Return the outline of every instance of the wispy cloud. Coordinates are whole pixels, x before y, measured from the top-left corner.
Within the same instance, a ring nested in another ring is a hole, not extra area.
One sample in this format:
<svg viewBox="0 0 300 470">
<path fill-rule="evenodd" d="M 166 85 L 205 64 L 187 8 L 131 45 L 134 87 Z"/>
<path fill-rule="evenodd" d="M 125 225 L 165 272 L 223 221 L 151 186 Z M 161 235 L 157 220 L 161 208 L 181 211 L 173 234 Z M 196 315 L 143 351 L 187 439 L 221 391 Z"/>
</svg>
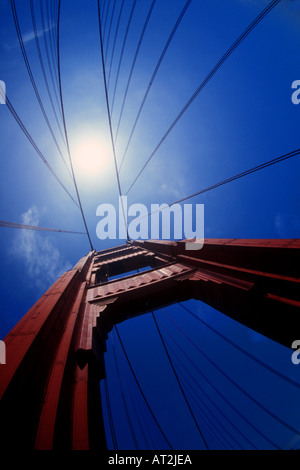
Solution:
<svg viewBox="0 0 300 470">
<path fill-rule="evenodd" d="M 24 261 L 28 276 L 32 279 L 33 284 L 40 289 L 45 289 L 59 277 L 64 272 L 73 266 L 68 261 L 63 259 L 58 249 L 56 248 L 51 239 L 44 234 L 28 230 L 21 230 L 17 235 L 14 241 L 13 248 L 13 254 L 17 256 Z M 36 206 L 31 206 L 22 216 L 22 223 L 29 225 L 39 225 L 39 212 Z"/>
<path fill-rule="evenodd" d="M 25 44 L 31 41 L 35 38 L 34 31 L 30 31 L 22 35 L 23 39 L 24 44 Z M 50 27 L 43 30 L 37 31 L 37 34 L 38 38 L 42 36 L 46 33 L 50 31 L 54 28 L 54 25 L 50 25 Z"/>
<path fill-rule="evenodd" d="M 34 31 L 32 30 L 22 34 L 22 37 L 24 45 L 26 45 L 35 39 Z M 16 40 L 14 42 L 10 44 L 8 43 L 4 43 L 3 46 L 6 52 L 10 52 L 11 50 L 16 48 L 19 47 L 19 42 L 20 41 Z M 41 30 L 37 31 L 37 37 L 39 38 L 43 36 L 46 33 L 50 31 L 54 28 L 54 24 L 44 30 Z"/>
<path fill-rule="evenodd" d="M 30 31 L 26 33 L 22 36 L 24 44 L 26 44 L 33 40 L 34 40 L 35 36 L 33 31 Z M 43 33 L 41 32 L 36 34 L 38 35 L 39 38 Z"/>
</svg>

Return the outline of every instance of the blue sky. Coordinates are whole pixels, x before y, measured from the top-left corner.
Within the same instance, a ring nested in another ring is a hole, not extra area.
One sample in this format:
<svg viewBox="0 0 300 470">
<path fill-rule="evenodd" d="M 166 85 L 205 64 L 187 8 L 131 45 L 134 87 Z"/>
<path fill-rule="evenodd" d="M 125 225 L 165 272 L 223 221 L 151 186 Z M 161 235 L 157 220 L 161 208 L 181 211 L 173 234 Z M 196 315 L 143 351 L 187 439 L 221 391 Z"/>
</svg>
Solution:
<svg viewBox="0 0 300 470">
<path fill-rule="evenodd" d="M 168 203 L 259 164 L 299 148 L 300 105 L 291 103 L 292 81 L 300 79 L 299 48 L 300 1 L 282 0 L 239 46 L 199 95 L 160 147 L 128 195 L 128 203 Z M 80 195 L 94 247 L 98 250 L 118 244 L 118 240 L 100 241 L 96 235 L 96 209 L 100 203 L 117 203 L 118 194 L 108 128 L 101 63 L 96 1 L 64 0 L 61 7 L 61 61 L 62 87 L 69 140 Z M 120 176 L 124 194 L 168 127 L 208 73 L 235 40 L 269 2 L 262 0 L 192 0 L 168 50 L 152 86 L 129 148 Z M 295 157 L 188 201 L 205 204 L 205 236 L 213 238 L 300 238 L 299 203 L 299 158 Z M 1 144 L 1 220 L 79 231 L 84 229 L 79 210 L 50 173 L 17 125 L 6 106 L 0 105 Z M 1 228 L 1 290 L 0 337 L 4 336 L 63 271 L 73 266 L 90 249 L 86 236 L 23 231 Z M 30 83 L 18 42 L 9 1 L 1 0 L 0 79 L 6 82 L 7 95 L 34 140 L 69 191 L 75 196 L 74 188 L 45 122 Z M 154 377 L 146 387 L 177 448 L 197 448 L 199 440 L 191 423 L 179 393 L 171 393 L 173 379 L 167 363 L 159 369 L 153 365 L 164 355 L 148 315 L 119 326 L 133 357 L 143 357 L 143 363 L 135 359 L 137 369 L 146 382 L 145 364 L 149 365 Z M 142 98 L 159 57 L 185 1 L 157 0 L 143 40 L 128 92 L 116 145 L 117 158 L 120 162 Z M 299 375 L 297 368 L 291 364 L 289 351 L 244 329 L 205 306 L 191 301 L 192 308 L 256 355 L 281 368 L 283 374 Z M 140 35 L 151 1 L 137 0 L 120 69 L 112 115 L 113 128 L 116 129 L 129 72 Z M 62 141 L 43 79 L 32 29 L 29 1 L 16 0 L 16 6 L 26 51 L 38 89 L 58 142 Z M 263 401 L 269 401 L 277 412 L 299 423 L 299 412 L 295 413 L 296 394 L 282 383 L 273 388 L 267 374 L 255 386 L 255 393 Z M 261 428 L 271 429 L 272 439 L 285 449 L 292 446 L 292 437 L 247 403 L 243 397 L 236 396 L 237 403 L 249 416 L 255 415 Z M 109 97 L 111 104 L 121 49 L 132 1 L 126 0 L 112 63 Z M 59 116 L 45 53 L 44 38 L 51 39 L 56 26 L 52 20 L 43 32 L 38 1 L 34 2 L 38 33 L 56 111 Z M 226 354 L 228 371 L 240 380 L 245 380 L 242 363 L 229 349 Z M 104 38 L 104 47 L 109 67 L 116 16 L 113 20 L 110 41 L 107 49 L 108 21 Z M 82 157 L 82 148 L 89 148 L 90 155 L 96 152 L 97 164 L 90 164 L 91 172 L 87 171 L 86 154 Z M 244 425 L 245 431 L 261 449 L 267 444 Z M 157 346 L 151 353 L 135 339 L 141 336 Z M 176 413 L 180 414 L 179 423 L 188 429 L 184 434 L 174 427 Z M 169 307 L 180 322 L 181 309 Z M 199 330 L 199 338 L 207 340 L 205 331 Z M 188 333 L 194 330 L 190 320 L 186 325 Z M 169 407 L 165 405 L 168 395 L 174 401 Z M 116 380 L 111 359 L 111 381 Z M 235 393 L 228 385 L 226 389 L 229 397 Z M 127 429 L 123 420 L 119 429 Z M 117 12 L 122 2 L 116 1 Z M 124 441 L 125 448 L 133 443 Z"/>
</svg>

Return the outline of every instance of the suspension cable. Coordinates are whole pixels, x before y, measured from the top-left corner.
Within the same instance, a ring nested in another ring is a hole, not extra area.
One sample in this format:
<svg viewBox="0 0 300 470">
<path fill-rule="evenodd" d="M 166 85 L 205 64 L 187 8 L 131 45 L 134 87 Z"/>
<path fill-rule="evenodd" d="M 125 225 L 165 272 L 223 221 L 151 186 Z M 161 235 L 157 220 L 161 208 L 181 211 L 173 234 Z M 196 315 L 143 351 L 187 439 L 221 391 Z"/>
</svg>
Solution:
<svg viewBox="0 0 300 470">
<path fill-rule="evenodd" d="M 133 411 L 135 415 L 137 423 L 140 429 L 141 435 L 145 443 L 147 449 L 151 449 L 150 448 L 147 436 L 146 437 L 145 430 L 146 426 L 142 424 L 142 412 L 144 408 L 144 406 L 138 406 L 139 402 L 137 397 L 141 398 L 139 392 L 136 397 L 133 389 L 133 385 L 132 380 L 131 381 L 128 374 L 124 372 L 124 375 L 127 387 L 129 398 L 131 402 Z M 124 354 L 123 355 L 119 354 L 119 359 L 125 361 Z M 120 367 L 123 371 L 124 369 L 123 367 L 120 363 Z"/>
<path fill-rule="evenodd" d="M 127 404 L 124 391 L 120 373 L 120 371 L 117 359 L 115 348 L 114 346 L 113 335 L 111 335 L 112 345 L 112 347 L 117 374 L 119 386 L 120 391 L 122 399 L 125 412 L 129 426 L 130 431 L 135 447 L 136 450 L 139 450 L 139 446 L 137 440 L 134 430 L 128 407 Z"/>
<path fill-rule="evenodd" d="M 188 340 L 207 361 L 226 378 L 231 383 L 242 393 L 254 403 L 267 414 L 283 426 L 288 429 L 292 432 L 299 436 L 300 436 L 300 431 L 291 425 L 286 422 L 261 403 L 244 388 L 241 386 L 211 359 L 207 355 L 202 349 L 190 339 L 186 333 L 177 326 L 173 319 L 172 320 L 166 312 L 164 312 L 165 316 L 175 325 L 177 329 L 181 331 L 182 333 Z"/>
<path fill-rule="evenodd" d="M 193 366 L 204 380 L 206 380 L 213 389 L 225 402 L 230 408 L 234 410 L 239 417 L 253 429 L 263 438 L 279 451 L 281 449 L 273 441 L 269 437 L 262 433 L 262 431 L 243 415 L 240 412 L 231 401 L 227 399 L 219 389 L 205 376 L 203 372 L 194 361 L 190 358 L 179 344 L 180 343 L 176 342 L 177 347 L 179 348 L 181 352 Z M 164 310 L 163 311 L 166 317 L 173 322 L 173 323 L 180 332 L 183 333 L 183 330 L 168 316 Z M 165 328 L 169 336 L 175 341 L 174 339 L 167 329 Z M 244 435 L 243 437 L 252 445 L 253 445 Z"/>
<path fill-rule="evenodd" d="M 158 61 L 153 73 L 151 77 L 145 93 L 132 129 L 124 152 L 120 166 L 120 171 L 121 169 L 125 158 L 131 141 L 137 124 L 144 106 L 146 100 L 156 76 L 164 58 L 169 47 L 180 24 L 187 10 L 191 3 L 191 0 L 187 0 L 187 1 L 179 15 L 175 24 L 169 36 L 161 54 Z"/>
<path fill-rule="evenodd" d="M 14 118 L 25 135 L 28 140 L 31 144 L 48 169 L 71 199 L 75 204 L 79 208 L 78 204 L 62 182 L 57 175 L 48 162 L 28 131 L 17 113 L 14 108 L 7 95 L 5 98 L 7 107 Z M 0 86 L 0 94 L 3 100 L 4 98 L 4 94 Z"/>
<path fill-rule="evenodd" d="M 131 23 L 137 0 L 134 0 L 133 3 L 130 13 L 129 18 L 126 29 L 124 38 L 123 40 L 121 52 L 118 66 L 117 71 L 115 83 L 112 100 L 111 109 L 111 113 L 112 115 L 113 111 L 115 100 L 117 86 L 119 78 L 119 75 L 123 57 L 124 52 Z"/>
<path fill-rule="evenodd" d="M 111 406 L 109 396 L 108 386 L 107 379 L 106 377 L 104 380 L 104 385 L 105 397 L 106 401 L 107 411 L 109 422 L 112 438 L 114 451 L 115 450 L 118 450 L 118 446 L 116 436 L 113 420 L 112 415 Z"/>
<path fill-rule="evenodd" d="M 86 221 L 81 202 L 77 184 L 74 171 L 70 150 L 67 131 L 66 124 L 65 116 L 63 99 L 62 90 L 61 76 L 60 57 L 60 14 L 61 0 L 59 0 L 58 5 L 57 28 L 57 57 L 58 71 L 59 87 L 59 91 L 61 107 L 65 137 L 70 165 L 73 179 L 78 201 L 83 221 L 86 231 L 92 252 L 94 250 L 91 239 L 88 229 Z"/>
<path fill-rule="evenodd" d="M 57 57 L 55 57 L 56 51 L 56 47 L 55 40 L 57 35 L 57 31 L 55 37 L 55 32 L 52 27 L 51 23 L 50 14 L 50 4 L 49 0 L 47 0 L 46 3 L 46 18 L 48 29 L 49 35 L 49 39 L 50 51 L 54 68 L 55 72 L 56 70 L 56 76 L 58 80 L 57 65 Z"/>
<path fill-rule="evenodd" d="M 273 10 L 273 8 L 282 0 L 273 0 L 252 22 L 236 40 L 230 47 L 213 68 L 201 83 L 182 109 L 170 126 L 152 152 L 130 186 L 126 194 L 128 194 L 151 160 L 164 141 L 170 133 L 180 119 L 199 94 L 204 88 L 207 84 L 220 68 L 227 60 L 235 50 L 243 41 L 257 25 L 261 22 L 264 17 Z"/>
<path fill-rule="evenodd" d="M 166 332 L 168 336 L 174 343 L 181 353 L 187 360 L 197 371 L 200 375 L 213 389 L 217 393 L 219 397 L 227 403 L 233 411 L 248 424 L 250 423 L 242 414 L 236 409 L 214 385 L 207 377 L 199 368 L 190 357 L 184 350 L 179 343 L 165 326 L 160 322 L 161 326 Z M 214 406 L 228 423 L 237 431 L 239 435 L 253 447 L 257 450 L 257 448 L 244 434 L 224 413 L 221 408 L 216 405 L 215 401 L 211 399 L 208 393 L 206 393 L 204 388 L 198 383 L 194 377 L 194 375 L 189 373 L 185 368 L 186 371 L 196 385 L 196 386 L 200 388 L 202 392 L 213 406 Z M 263 434 L 260 435 L 264 438 L 266 437 Z M 273 442 L 269 442 L 274 446 L 275 445 Z M 251 425 L 256 431 L 257 429 Z"/>
<path fill-rule="evenodd" d="M 167 348 L 159 327 L 154 314 L 152 311 L 152 317 L 159 335 L 170 364 L 175 377 L 183 396 L 194 422 L 200 435 L 205 446 L 207 450 L 209 449 L 206 441 L 201 430 L 197 421 L 194 414 L 181 383 L 181 382 L 175 369 L 174 365 Z"/>
<path fill-rule="evenodd" d="M 49 83 L 47 77 L 43 60 L 42 55 L 39 39 L 37 31 L 36 19 L 35 15 L 34 6 L 33 0 L 30 0 L 30 6 L 31 16 L 36 46 L 38 54 L 40 65 L 46 88 L 47 92 L 50 102 L 55 118 L 61 137 L 64 143 L 65 143 L 61 128 L 59 123 L 57 114 L 55 109 L 54 104 L 50 90 Z M 65 165 L 70 176 L 71 176 L 70 170 L 67 165 L 64 157 L 62 157 L 64 164 Z"/>
<path fill-rule="evenodd" d="M 113 45 L 110 58 L 109 68 L 107 85 L 107 89 L 109 89 L 111 76 L 113 59 L 114 59 L 116 44 L 119 31 L 120 24 L 123 11 L 124 5 L 125 0 L 122 0 L 122 1 L 118 17 L 114 38 Z"/>
<path fill-rule="evenodd" d="M 258 171 L 283 161 L 296 156 L 300 154 L 300 148 L 293 151 L 268 161 L 257 166 L 251 168 L 241 173 L 235 175 L 222 181 L 210 186 L 200 190 L 190 195 L 184 197 L 172 203 L 171 205 L 186 201 L 187 200 L 204 193 L 212 190 L 216 188 L 229 183 L 233 181 L 241 178 L 250 174 Z"/>
<path fill-rule="evenodd" d="M 48 48 L 48 39 L 49 39 L 47 34 L 43 34 L 44 45 L 46 53 L 47 62 L 50 74 L 50 77 L 52 84 L 57 105 L 58 113 L 59 111 L 61 118 L 61 110 L 60 106 L 57 92 L 58 84 L 55 83 L 54 77 L 55 69 L 53 74 L 53 66 L 51 65 L 49 49 L 50 48 L 50 44 Z M 42 30 L 46 32 L 46 26 L 45 22 L 44 11 L 43 0 L 40 0 L 40 14 L 42 26 Z"/>
<path fill-rule="evenodd" d="M 178 305 L 192 316 L 197 320 L 224 340 L 235 348 L 240 352 L 241 352 L 247 356 L 260 365 L 276 375 L 285 381 L 298 388 L 300 388 L 300 383 L 295 381 L 292 379 L 281 373 L 277 370 L 265 363 L 241 347 L 224 335 L 218 331 L 184 305 L 179 302 Z"/>
<path fill-rule="evenodd" d="M 33 75 L 29 62 L 25 48 L 20 28 L 18 18 L 17 11 L 15 5 L 15 0 L 10 0 L 13 17 L 17 35 L 22 54 L 28 74 L 36 97 L 44 118 L 53 140 L 57 149 L 60 154 L 62 159 L 64 160 L 64 158 L 61 150 L 54 133 L 46 112 L 41 98 L 35 81 Z"/>
<path fill-rule="evenodd" d="M 85 235 L 85 232 L 72 231 L 66 230 L 57 229 L 45 227 L 28 225 L 19 223 L 11 222 L 0 220 L 0 227 L 3 227 L 20 229 L 35 230 L 39 231 L 56 232 L 63 233 L 76 234 Z"/>
<path fill-rule="evenodd" d="M 111 1 L 109 0 L 108 2 L 107 11 L 106 9 L 105 14 L 103 13 L 104 17 L 103 15 L 103 30 L 105 36 L 106 31 L 106 27 L 109 15 L 110 5 L 111 5 Z"/>
<path fill-rule="evenodd" d="M 152 13 L 156 2 L 158 0 L 152 0 L 152 2 L 149 8 L 142 30 L 135 53 L 134 57 L 129 74 L 124 95 L 118 122 L 117 127 L 115 139 L 115 141 L 117 141 L 120 125 L 127 96 L 132 77 L 135 66 L 138 56 L 143 39 L 150 19 Z M 121 166 L 120 165 L 119 171 L 121 170 Z"/>
<path fill-rule="evenodd" d="M 173 449 L 170 443 L 162 429 L 157 420 L 148 402 L 139 382 L 135 373 L 124 346 L 119 333 L 117 326 L 115 326 L 115 330 L 117 334 L 120 343 L 123 351 L 132 374 L 141 394 L 147 407 L 149 411 L 160 431 L 166 442 L 170 448 L 172 451 Z"/>
<path fill-rule="evenodd" d="M 112 10 L 110 22 L 109 26 L 107 42 L 105 57 L 105 63 L 106 63 L 109 46 L 109 43 L 110 39 L 112 26 L 115 10 L 116 4 L 116 0 L 114 0 L 114 2 Z M 104 38 L 103 39 L 104 41 Z"/>
<path fill-rule="evenodd" d="M 118 190 L 122 209 L 123 217 L 127 235 L 127 241 L 129 239 L 127 224 L 123 200 L 119 173 L 117 163 L 116 153 L 112 127 L 110 106 L 109 104 L 107 84 L 105 67 L 104 58 L 103 41 L 102 32 L 101 15 L 100 10 L 100 0 L 98 0 L 98 10 L 99 30 L 101 57 L 103 76 L 105 92 L 106 103 L 107 111 L 109 126 L 113 155 L 115 171 L 116 175 Z"/>
<path fill-rule="evenodd" d="M 178 204 L 197 196 L 205 193 L 236 180 L 261 170 L 268 167 L 299 155 L 300 153 L 300 148 L 293 151 L 283 155 L 251 168 L 241 173 L 239 173 L 231 177 L 226 179 L 207 187 L 193 193 L 187 196 L 181 198 L 171 203 L 167 203 L 163 207 L 151 212 L 145 216 L 141 216 L 136 219 L 137 221 L 145 217 L 148 217 L 155 213 L 162 211 L 176 204 Z"/>
</svg>

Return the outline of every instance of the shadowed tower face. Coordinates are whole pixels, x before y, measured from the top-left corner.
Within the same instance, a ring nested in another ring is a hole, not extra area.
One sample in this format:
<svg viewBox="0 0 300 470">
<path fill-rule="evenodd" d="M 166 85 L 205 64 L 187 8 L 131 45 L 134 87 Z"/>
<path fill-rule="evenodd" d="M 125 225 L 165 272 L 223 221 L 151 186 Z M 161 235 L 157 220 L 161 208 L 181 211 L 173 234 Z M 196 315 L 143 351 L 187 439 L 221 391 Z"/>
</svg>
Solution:
<svg viewBox="0 0 300 470">
<path fill-rule="evenodd" d="M 300 242 L 296 240 L 251 240 L 207 239 L 200 251 L 186 251 L 184 242 L 134 242 L 99 252 L 91 251 L 70 270 L 63 274 L 29 311 L 4 339 L 6 350 L 6 364 L 0 364 L 1 429 L 3 446 L 14 448 L 37 449 L 106 449 L 99 383 L 105 376 L 104 356 L 107 336 L 115 324 L 166 305 L 193 298 L 201 300 L 234 319 L 286 346 L 291 347 L 295 330 L 299 329 L 299 281 L 297 275 L 300 253 Z"/>
</svg>

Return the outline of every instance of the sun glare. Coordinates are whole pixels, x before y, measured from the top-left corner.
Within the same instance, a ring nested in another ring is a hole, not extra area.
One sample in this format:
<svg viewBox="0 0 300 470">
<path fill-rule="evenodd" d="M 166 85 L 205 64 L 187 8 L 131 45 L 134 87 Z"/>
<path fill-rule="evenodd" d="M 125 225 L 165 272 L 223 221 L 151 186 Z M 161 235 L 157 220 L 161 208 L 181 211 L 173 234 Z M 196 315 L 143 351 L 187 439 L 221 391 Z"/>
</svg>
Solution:
<svg viewBox="0 0 300 470">
<path fill-rule="evenodd" d="M 93 136 L 83 136 L 75 143 L 72 154 L 73 156 L 73 162 L 76 172 L 81 176 L 91 177 L 94 176 L 100 176 L 106 174 L 111 167 L 111 153 L 109 144 L 99 137 Z"/>
</svg>

